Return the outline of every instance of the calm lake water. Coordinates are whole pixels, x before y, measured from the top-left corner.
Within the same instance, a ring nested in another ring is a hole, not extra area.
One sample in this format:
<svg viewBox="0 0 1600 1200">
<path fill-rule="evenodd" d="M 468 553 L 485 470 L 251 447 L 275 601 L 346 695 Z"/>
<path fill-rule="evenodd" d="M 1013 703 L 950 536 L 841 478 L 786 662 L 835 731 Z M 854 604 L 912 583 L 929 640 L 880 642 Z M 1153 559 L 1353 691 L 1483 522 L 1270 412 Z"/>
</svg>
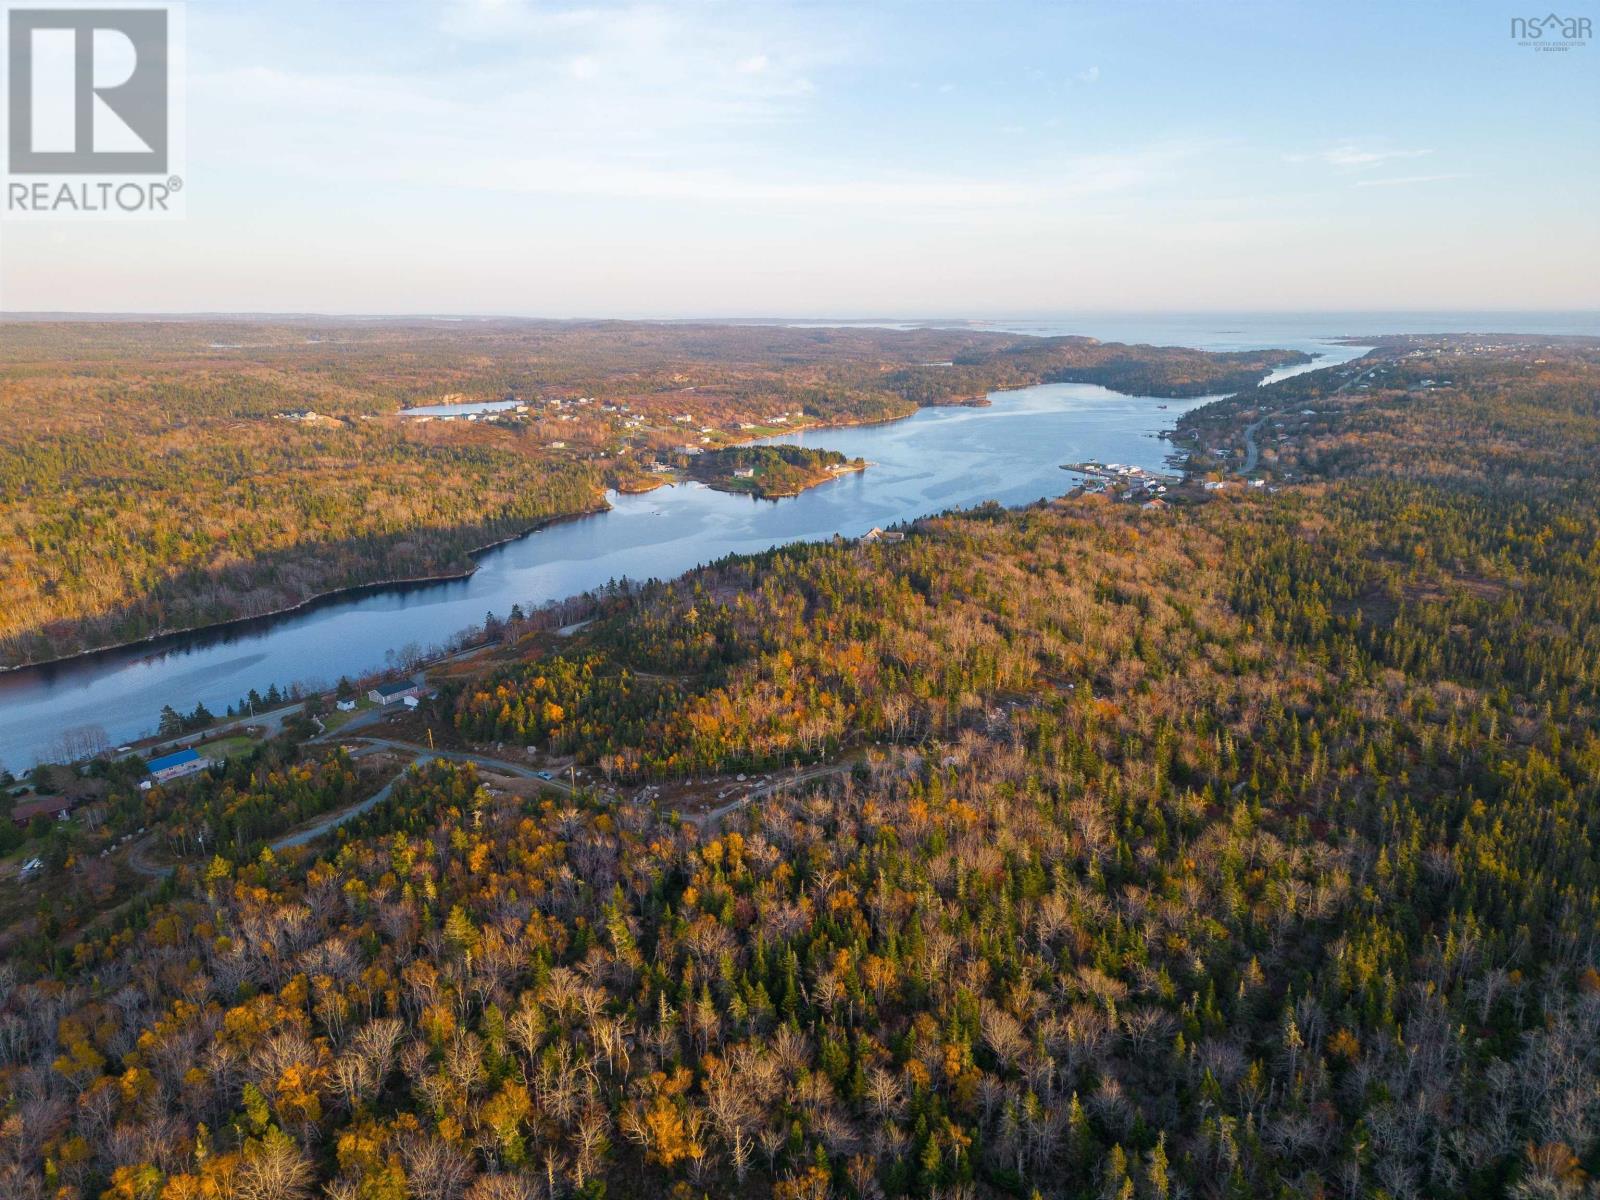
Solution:
<svg viewBox="0 0 1600 1200">
<path fill-rule="evenodd" d="M 866 458 L 873 466 L 788 500 L 762 502 L 689 484 L 635 496 L 611 495 L 611 511 L 555 525 L 484 554 L 469 580 L 365 593 L 278 618 L 176 638 L 158 645 L 120 649 L 58 665 L 0 674 L 0 761 L 16 770 L 46 756 L 63 729 L 96 724 L 116 743 L 152 730 L 163 704 L 189 711 L 200 701 L 219 713 L 251 689 L 298 682 L 327 684 L 383 666 L 386 653 L 411 642 L 430 647 L 493 612 L 503 617 L 515 603 L 530 607 L 623 578 L 666 578 L 731 553 L 759 551 L 778 544 L 856 534 L 933 512 L 994 500 L 1010 506 L 1060 494 L 1075 482 L 1060 464 L 1089 459 L 1163 468 L 1170 445 L 1156 435 L 1203 401 L 1125 396 L 1096 386 L 1067 384 L 996 393 L 989 408 L 926 409 L 903 421 L 883 426 L 811 431 L 785 438 Z M 1028 333 L 1085 333 L 1103 338 L 1224 349 L 1282 347 L 1320 354 L 1309 370 L 1359 357 L 1364 348 L 1330 344 L 1328 338 L 1393 330 L 1515 329 L 1508 314 L 1501 324 L 1468 323 L 1457 314 L 1438 323 L 1382 317 L 1259 318 L 1222 316 L 1145 319 L 1085 316 L 1061 322 L 1021 321 L 1010 327 Z M 1528 332 L 1583 332 L 1541 327 Z"/>
<path fill-rule="evenodd" d="M 511 400 L 450 403 L 412 407 L 403 411 L 402 415 L 410 417 L 431 416 L 436 417 L 459 416 L 500 412 L 518 407 L 519 401 Z"/>
</svg>

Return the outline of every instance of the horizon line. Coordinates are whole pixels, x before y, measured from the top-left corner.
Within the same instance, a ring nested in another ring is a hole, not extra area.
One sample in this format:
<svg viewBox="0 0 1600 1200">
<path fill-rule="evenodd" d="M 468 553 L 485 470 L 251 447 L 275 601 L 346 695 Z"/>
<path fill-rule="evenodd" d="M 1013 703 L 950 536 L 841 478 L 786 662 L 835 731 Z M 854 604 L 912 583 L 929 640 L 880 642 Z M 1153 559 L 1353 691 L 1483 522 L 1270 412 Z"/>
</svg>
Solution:
<svg viewBox="0 0 1600 1200">
<path fill-rule="evenodd" d="M 164 320 L 259 319 L 491 321 L 502 320 L 565 323 L 600 322 L 750 324 L 788 323 L 899 324 L 965 323 L 973 324 L 1080 317 L 1117 317 L 1332 316 L 1344 314 L 1370 316 L 1439 315 L 1529 315 L 1600 316 L 1600 304 L 1593 307 L 1532 307 L 1426 306 L 1355 308 L 1074 308 L 985 314 L 882 314 L 842 315 L 838 313 L 650 315 L 591 314 L 554 315 L 497 311 L 441 311 L 437 310 L 345 311 L 279 309 L 25 310 L 0 312 L 0 321 L 137 319 Z"/>
</svg>

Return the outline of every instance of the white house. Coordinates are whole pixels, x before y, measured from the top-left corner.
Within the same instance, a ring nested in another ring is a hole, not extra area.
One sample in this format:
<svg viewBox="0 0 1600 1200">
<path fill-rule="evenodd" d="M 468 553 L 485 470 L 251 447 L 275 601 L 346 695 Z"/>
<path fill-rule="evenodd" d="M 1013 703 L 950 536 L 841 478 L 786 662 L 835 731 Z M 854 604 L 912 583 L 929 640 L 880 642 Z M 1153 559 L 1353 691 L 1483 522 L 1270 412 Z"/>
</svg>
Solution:
<svg viewBox="0 0 1600 1200">
<path fill-rule="evenodd" d="M 414 698 L 419 696 L 422 690 L 420 686 L 409 679 L 378 685 L 369 691 L 368 698 L 378 705 L 387 705 L 401 701 L 409 697 Z"/>
</svg>

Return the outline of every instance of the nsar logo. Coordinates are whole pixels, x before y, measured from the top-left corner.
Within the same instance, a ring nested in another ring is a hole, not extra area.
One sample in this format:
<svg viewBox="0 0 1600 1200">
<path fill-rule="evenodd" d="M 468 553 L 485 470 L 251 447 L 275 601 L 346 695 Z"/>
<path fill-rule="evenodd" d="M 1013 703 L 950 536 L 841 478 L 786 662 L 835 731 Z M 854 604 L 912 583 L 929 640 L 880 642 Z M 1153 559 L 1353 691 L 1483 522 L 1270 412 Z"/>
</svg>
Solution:
<svg viewBox="0 0 1600 1200">
<path fill-rule="evenodd" d="M 1589 17 L 1564 17 L 1553 12 L 1543 16 L 1515 17 L 1511 19 L 1510 37 L 1522 46 L 1542 51 L 1566 51 L 1584 46 L 1592 35 L 1592 23 Z"/>
</svg>

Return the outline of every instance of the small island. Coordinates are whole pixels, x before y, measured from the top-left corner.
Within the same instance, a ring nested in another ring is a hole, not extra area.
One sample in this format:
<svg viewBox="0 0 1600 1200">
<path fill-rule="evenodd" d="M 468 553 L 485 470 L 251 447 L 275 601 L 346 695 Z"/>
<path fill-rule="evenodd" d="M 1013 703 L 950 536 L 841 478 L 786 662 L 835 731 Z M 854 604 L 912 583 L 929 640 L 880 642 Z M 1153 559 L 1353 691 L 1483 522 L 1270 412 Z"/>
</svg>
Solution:
<svg viewBox="0 0 1600 1200">
<path fill-rule="evenodd" d="M 748 494 L 758 498 L 773 499 L 794 496 L 807 489 L 832 480 L 842 474 L 864 470 L 867 462 L 861 458 L 849 459 L 840 452 L 794 445 L 730 446 L 687 457 L 684 472 L 688 477 L 721 491 Z"/>
</svg>

